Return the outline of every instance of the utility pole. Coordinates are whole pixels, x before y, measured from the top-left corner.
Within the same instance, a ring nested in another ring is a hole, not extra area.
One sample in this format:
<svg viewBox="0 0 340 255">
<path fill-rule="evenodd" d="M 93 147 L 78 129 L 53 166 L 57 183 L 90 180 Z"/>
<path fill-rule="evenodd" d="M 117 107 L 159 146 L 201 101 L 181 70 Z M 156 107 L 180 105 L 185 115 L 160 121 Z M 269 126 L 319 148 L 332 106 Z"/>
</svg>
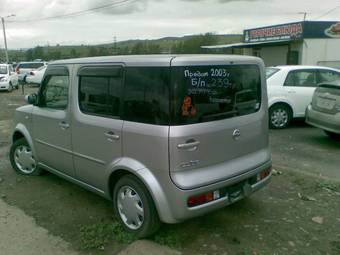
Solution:
<svg viewBox="0 0 340 255">
<path fill-rule="evenodd" d="M 10 15 L 5 17 L 1 17 L 2 25 L 3 29 L 4 43 L 5 49 L 6 63 L 10 62 L 9 61 L 8 53 L 7 44 L 6 34 L 5 25 L 5 18 L 11 17 L 16 15 L 12 14 Z"/>
<path fill-rule="evenodd" d="M 117 38 L 118 37 L 114 36 L 114 55 L 118 54 L 117 53 Z"/>
<path fill-rule="evenodd" d="M 304 16 L 303 17 L 303 21 L 306 21 L 307 14 L 310 14 L 307 12 L 300 12 L 297 14 L 303 14 Z"/>
</svg>

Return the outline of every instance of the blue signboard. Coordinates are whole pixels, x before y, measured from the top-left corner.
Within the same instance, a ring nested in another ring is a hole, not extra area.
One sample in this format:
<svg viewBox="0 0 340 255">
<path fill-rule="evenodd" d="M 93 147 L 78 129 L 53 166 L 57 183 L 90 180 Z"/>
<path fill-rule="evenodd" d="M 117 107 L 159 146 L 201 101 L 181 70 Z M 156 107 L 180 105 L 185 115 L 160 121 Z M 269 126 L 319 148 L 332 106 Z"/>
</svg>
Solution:
<svg viewBox="0 0 340 255">
<path fill-rule="evenodd" d="M 305 38 L 340 38 L 340 21 L 336 22 L 322 21 L 303 21 L 305 22 L 300 22 L 284 24 L 259 28 L 244 30 L 244 42 L 248 43 L 255 42 L 272 42 L 284 40 L 297 40 Z"/>
</svg>

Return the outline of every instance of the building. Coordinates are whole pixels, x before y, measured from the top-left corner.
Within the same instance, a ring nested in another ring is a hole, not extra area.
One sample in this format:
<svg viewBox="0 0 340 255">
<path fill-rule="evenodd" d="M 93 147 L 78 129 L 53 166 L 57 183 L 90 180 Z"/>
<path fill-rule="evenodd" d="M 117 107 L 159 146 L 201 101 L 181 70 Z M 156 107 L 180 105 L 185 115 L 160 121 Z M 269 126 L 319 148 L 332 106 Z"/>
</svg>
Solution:
<svg viewBox="0 0 340 255">
<path fill-rule="evenodd" d="M 230 52 L 234 53 L 237 48 L 237 52 L 245 55 L 249 55 L 261 57 L 267 66 L 280 65 L 319 65 L 340 68 L 340 21 L 303 21 L 298 22 L 244 30 L 244 38 L 243 42 L 234 44 L 224 45 L 201 46 L 208 51 Z"/>
</svg>

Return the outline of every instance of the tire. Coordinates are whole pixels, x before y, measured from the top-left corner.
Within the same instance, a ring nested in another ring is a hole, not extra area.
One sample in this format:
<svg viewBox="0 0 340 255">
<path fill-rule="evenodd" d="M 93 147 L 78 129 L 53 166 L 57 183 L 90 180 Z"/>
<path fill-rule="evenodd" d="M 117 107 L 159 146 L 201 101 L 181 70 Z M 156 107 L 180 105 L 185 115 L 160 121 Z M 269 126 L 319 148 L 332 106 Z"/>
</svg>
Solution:
<svg viewBox="0 0 340 255">
<path fill-rule="evenodd" d="M 126 231 L 132 234 L 138 238 L 145 238 L 155 233 L 159 228 L 161 223 L 160 222 L 157 211 L 152 198 L 145 186 L 139 179 L 132 175 L 126 175 L 119 179 L 114 188 L 113 193 L 113 201 L 115 214 Z M 128 212 L 124 211 L 130 209 Z"/>
<path fill-rule="evenodd" d="M 35 160 L 30 147 L 27 142 L 25 138 L 20 138 L 13 143 L 10 150 L 10 161 L 13 168 L 16 172 L 23 175 L 32 176 L 36 176 L 41 175 L 42 171 L 42 169 L 38 167 Z"/>
<path fill-rule="evenodd" d="M 286 128 L 289 124 L 292 118 L 292 113 L 291 109 L 287 106 L 283 104 L 276 104 L 269 109 L 269 127 L 273 129 L 281 129 Z"/>
<path fill-rule="evenodd" d="M 8 92 L 12 92 L 13 88 L 12 83 L 9 83 Z"/>
<path fill-rule="evenodd" d="M 330 138 L 335 140 L 340 141 L 340 134 L 324 130 L 324 131 Z"/>
</svg>

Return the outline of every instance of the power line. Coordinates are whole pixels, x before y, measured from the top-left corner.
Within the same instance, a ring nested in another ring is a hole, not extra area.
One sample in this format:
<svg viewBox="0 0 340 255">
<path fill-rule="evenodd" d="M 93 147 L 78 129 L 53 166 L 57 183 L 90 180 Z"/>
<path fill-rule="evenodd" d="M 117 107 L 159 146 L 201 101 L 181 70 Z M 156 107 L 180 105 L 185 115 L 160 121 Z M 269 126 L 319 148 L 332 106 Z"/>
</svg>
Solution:
<svg viewBox="0 0 340 255">
<path fill-rule="evenodd" d="M 93 12 L 103 9 L 108 9 L 117 7 L 133 2 L 138 1 L 136 0 L 122 0 L 120 1 L 116 1 L 112 3 L 103 5 L 88 9 L 59 15 L 42 18 L 35 19 L 19 20 L 14 20 L 9 22 L 12 23 L 18 23 L 35 22 L 49 20 L 65 18 L 75 17 L 87 14 Z"/>
<path fill-rule="evenodd" d="M 316 20 L 317 20 L 329 14 L 339 8 L 340 8 L 340 5 L 337 6 L 333 8 L 321 15 L 316 18 L 313 19 Z"/>
</svg>

